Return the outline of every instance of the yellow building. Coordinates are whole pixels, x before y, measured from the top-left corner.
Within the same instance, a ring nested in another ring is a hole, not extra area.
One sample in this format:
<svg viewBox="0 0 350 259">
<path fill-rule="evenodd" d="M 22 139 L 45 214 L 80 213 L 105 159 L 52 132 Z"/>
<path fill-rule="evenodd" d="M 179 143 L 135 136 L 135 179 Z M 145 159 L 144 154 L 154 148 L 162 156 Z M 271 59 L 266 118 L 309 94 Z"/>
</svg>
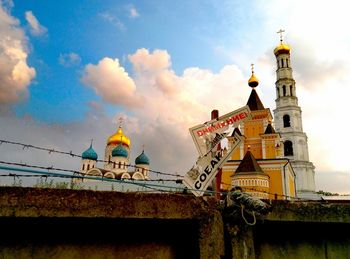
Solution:
<svg viewBox="0 0 350 259">
<path fill-rule="evenodd" d="M 235 186 L 243 187 L 243 191 L 250 193 L 258 198 L 269 199 L 287 199 L 291 197 L 296 197 L 295 184 L 295 174 L 290 162 L 287 158 L 282 158 L 283 143 L 279 133 L 276 132 L 272 125 L 272 115 L 270 109 L 264 107 L 256 91 L 259 82 L 253 71 L 248 83 L 252 90 L 247 102 L 252 114 L 252 119 L 242 123 L 239 128 L 235 128 L 234 131 L 241 135 L 243 140 L 239 147 L 233 153 L 231 159 L 226 162 L 222 169 L 221 190 L 228 190 Z M 228 137 L 228 146 L 232 145 L 232 137 Z"/>
</svg>

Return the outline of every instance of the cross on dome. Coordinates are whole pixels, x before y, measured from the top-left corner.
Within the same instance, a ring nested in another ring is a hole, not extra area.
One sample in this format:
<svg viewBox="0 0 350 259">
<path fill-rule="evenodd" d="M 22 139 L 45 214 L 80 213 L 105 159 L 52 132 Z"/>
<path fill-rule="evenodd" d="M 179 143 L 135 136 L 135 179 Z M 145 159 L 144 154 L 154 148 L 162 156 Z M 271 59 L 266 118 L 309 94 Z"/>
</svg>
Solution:
<svg viewBox="0 0 350 259">
<path fill-rule="evenodd" d="M 119 119 L 119 127 L 122 127 L 123 119 L 123 117 L 119 117 L 118 121 Z"/>
<path fill-rule="evenodd" d="M 276 32 L 280 34 L 280 41 L 282 45 L 283 39 L 283 34 L 285 31 L 286 30 L 281 29 L 278 31 Z"/>
</svg>

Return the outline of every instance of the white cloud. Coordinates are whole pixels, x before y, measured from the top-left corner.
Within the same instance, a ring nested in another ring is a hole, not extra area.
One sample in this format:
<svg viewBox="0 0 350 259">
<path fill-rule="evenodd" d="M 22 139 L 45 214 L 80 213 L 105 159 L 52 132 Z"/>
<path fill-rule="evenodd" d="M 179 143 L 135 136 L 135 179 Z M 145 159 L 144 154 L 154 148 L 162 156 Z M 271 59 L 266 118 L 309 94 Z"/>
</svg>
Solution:
<svg viewBox="0 0 350 259">
<path fill-rule="evenodd" d="M 113 59 L 105 57 L 96 65 L 90 64 L 86 65 L 82 78 L 82 82 L 86 85 L 94 89 L 97 94 L 101 96 L 107 102 L 118 105 L 123 105 L 129 107 L 136 106 L 140 106 L 139 98 L 140 98 L 136 92 L 136 87 L 134 82 L 132 78 L 130 78 L 128 74 L 123 67 L 120 66 L 118 59 Z"/>
<path fill-rule="evenodd" d="M 129 17 L 132 18 L 136 18 L 140 16 L 137 10 L 134 6 L 130 5 L 132 6 L 129 6 L 128 11 L 129 9 Z"/>
<path fill-rule="evenodd" d="M 40 36 L 46 34 L 47 32 L 47 28 L 46 28 L 39 23 L 39 22 L 32 12 L 33 11 L 26 11 L 25 13 L 25 17 L 30 27 L 30 31 L 32 35 L 36 36 Z"/>
<path fill-rule="evenodd" d="M 66 67 L 70 67 L 79 65 L 81 61 L 81 57 L 76 53 L 73 52 L 69 53 L 60 54 L 59 59 L 59 63 L 64 66 Z"/>
<path fill-rule="evenodd" d="M 104 13 L 99 13 L 99 17 L 100 17 L 104 20 L 108 22 L 117 28 L 121 31 L 125 31 L 126 29 L 125 25 L 124 24 L 117 16 L 113 15 L 108 12 L 102 12 Z"/>
<path fill-rule="evenodd" d="M 35 69 L 31 67 L 27 64 L 28 48 L 27 38 L 25 36 L 24 32 L 20 27 L 19 21 L 13 17 L 0 5 L 0 103 L 6 104 L 18 101 L 24 96 L 28 95 L 27 89 L 36 74 Z"/>
</svg>

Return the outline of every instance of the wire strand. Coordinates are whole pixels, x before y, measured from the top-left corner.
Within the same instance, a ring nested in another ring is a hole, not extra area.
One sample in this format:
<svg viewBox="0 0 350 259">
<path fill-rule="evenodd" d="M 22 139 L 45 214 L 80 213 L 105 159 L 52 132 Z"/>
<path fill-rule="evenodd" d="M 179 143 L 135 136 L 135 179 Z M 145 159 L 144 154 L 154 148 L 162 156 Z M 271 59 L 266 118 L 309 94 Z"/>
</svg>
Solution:
<svg viewBox="0 0 350 259">
<path fill-rule="evenodd" d="M 68 151 L 64 151 L 56 150 L 52 148 L 47 148 L 34 145 L 30 144 L 20 143 L 22 142 L 17 142 L 1 139 L 0 140 L 0 145 L 4 143 L 7 144 L 22 146 L 23 150 L 28 149 L 30 148 L 48 152 L 49 154 L 54 153 L 62 154 L 64 155 L 68 155 L 72 157 L 82 158 L 82 155 L 80 155 L 76 154 L 71 151 L 67 152 Z M 150 169 L 149 172 L 161 175 L 164 175 L 178 177 L 183 177 L 183 176 L 176 173 L 169 173 L 153 170 Z M 97 159 L 96 161 L 98 162 L 109 163 L 113 163 L 112 161 Z M 131 164 L 126 165 L 129 167 L 135 168 L 139 168 L 139 166 Z"/>
</svg>

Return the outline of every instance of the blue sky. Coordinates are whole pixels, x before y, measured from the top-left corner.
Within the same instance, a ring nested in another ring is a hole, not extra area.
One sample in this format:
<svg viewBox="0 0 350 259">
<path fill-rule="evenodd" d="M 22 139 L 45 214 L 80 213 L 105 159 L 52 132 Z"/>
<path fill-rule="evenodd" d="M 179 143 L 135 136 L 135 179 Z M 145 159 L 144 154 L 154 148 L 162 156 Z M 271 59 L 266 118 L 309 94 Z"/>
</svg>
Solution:
<svg viewBox="0 0 350 259">
<path fill-rule="evenodd" d="M 260 81 L 258 93 L 267 108 L 275 109 L 275 58 L 272 50 L 280 42 L 276 31 L 285 28 L 285 41 L 292 46 L 292 63 L 300 105 L 303 111 L 304 129 L 309 138 L 310 159 L 316 166 L 318 188 L 333 191 L 350 192 L 350 166 L 347 162 L 347 146 L 350 142 L 344 138 L 348 124 L 339 111 L 347 110 L 347 96 L 350 92 L 348 74 L 350 55 L 347 50 L 350 43 L 350 32 L 337 30 L 350 22 L 346 11 L 348 6 L 345 1 L 326 2 L 310 1 L 164 1 L 94 1 L 90 0 L 72 1 L 22 1 L 0 0 L 0 120 L 0 131 L 3 138 L 26 142 L 35 142 L 43 145 L 82 152 L 93 137 L 97 152 L 102 156 L 106 139 L 115 130 L 119 116 L 124 118 L 126 131 L 133 141 L 133 152 L 136 157 L 144 143 L 156 170 L 185 172 L 195 160 L 196 152 L 188 134 L 188 128 L 207 120 L 212 109 L 219 109 L 222 114 L 238 108 L 246 103 L 250 90 L 246 83 L 250 73 L 250 64 L 255 62 L 255 71 Z M 338 124 L 336 136 L 325 138 L 323 130 L 329 124 Z M 57 158 L 57 162 L 71 168 L 77 167 L 80 162 L 68 162 Z M 32 162 L 38 162 L 33 154 Z"/>
<path fill-rule="evenodd" d="M 37 75 L 30 88 L 30 97 L 15 108 L 19 115 L 28 114 L 41 121 L 58 123 L 81 119 L 87 110 L 86 103 L 92 100 L 99 100 L 92 92 L 85 89 L 79 80 L 84 64 L 95 63 L 102 58 L 107 56 L 119 59 L 125 68 L 132 74 L 130 63 L 125 57 L 140 48 L 153 49 L 166 49 L 172 57 L 172 66 L 178 75 L 187 67 L 199 67 L 209 69 L 215 72 L 231 61 L 229 57 L 217 54 L 216 49 L 221 46 L 234 46 L 238 49 L 245 45 L 253 45 L 252 40 L 259 37 L 259 33 L 252 36 L 249 27 L 259 22 L 260 18 L 256 12 L 250 13 L 240 13 L 235 16 L 229 14 L 231 10 L 248 10 L 253 8 L 249 4 L 239 5 L 233 2 L 218 6 L 215 1 L 184 1 L 180 3 L 172 1 L 154 1 L 140 2 L 136 5 L 127 1 L 49 1 L 43 2 L 33 1 L 15 2 L 12 11 L 13 16 L 20 20 L 21 25 L 28 30 L 28 23 L 25 18 L 25 12 L 31 10 L 40 23 L 49 31 L 40 37 L 29 35 L 31 52 L 27 63 L 36 68 Z M 81 62 L 72 68 L 63 66 L 59 62 L 60 55 L 74 52 L 80 56 Z M 139 15 L 135 17 L 130 17 L 130 9 L 134 7 Z"/>
</svg>

